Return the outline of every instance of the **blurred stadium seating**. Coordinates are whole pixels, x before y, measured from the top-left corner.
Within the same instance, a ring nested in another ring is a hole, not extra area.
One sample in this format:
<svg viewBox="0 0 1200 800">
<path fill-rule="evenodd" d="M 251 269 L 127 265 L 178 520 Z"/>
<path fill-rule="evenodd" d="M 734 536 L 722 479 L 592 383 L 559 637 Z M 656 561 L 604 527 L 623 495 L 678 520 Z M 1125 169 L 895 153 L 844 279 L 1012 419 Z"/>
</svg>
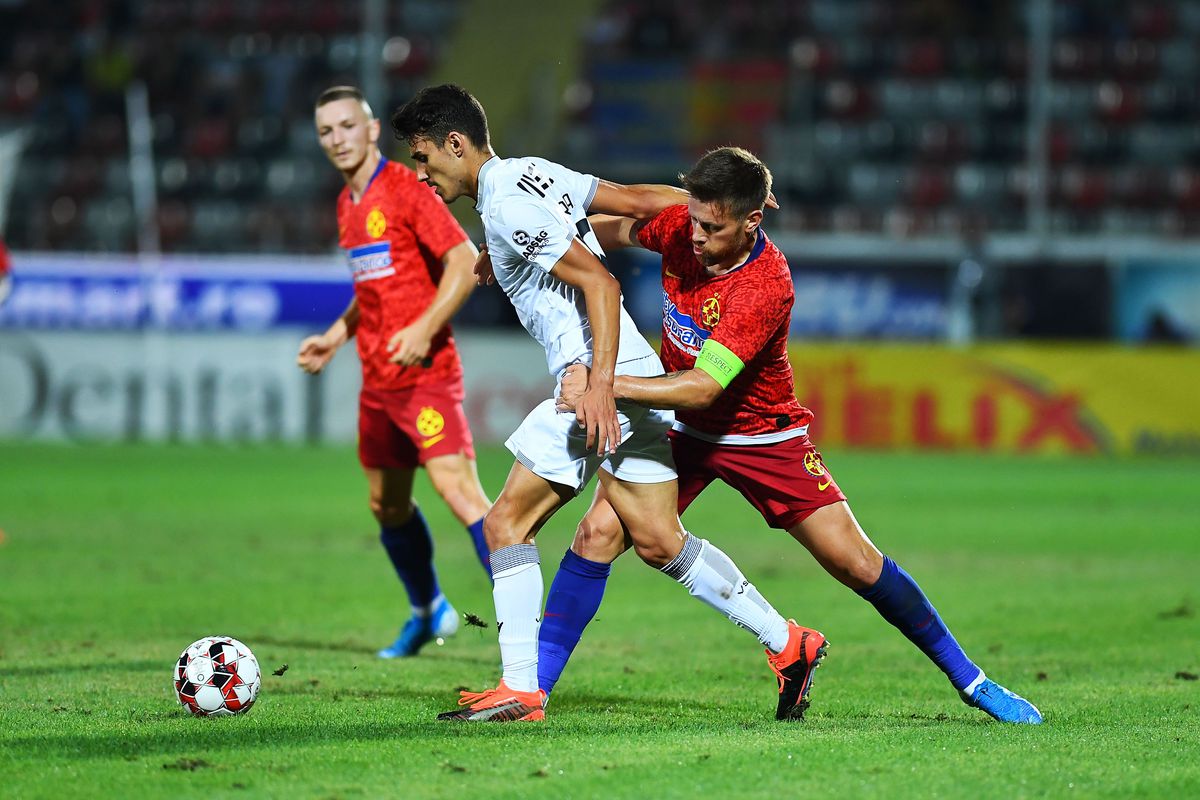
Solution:
<svg viewBox="0 0 1200 800">
<path fill-rule="evenodd" d="M 336 229 L 329 203 L 342 184 L 315 144 L 310 105 L 321 89 L 338 82 L 359 82 L 361 3 L 290 0 L 119 0 L 94 2 L 79 0 L 64 3 L 19 2 L 0 4 L 0 126 L 29 126 L 33 132 L 19 165 L 6 236 L 14 249 L 126 252 L 135 248 L 135 220 L 131 205 L 124 91 L 133 79 L 146 82 L 152 119 L 160 233 L 164 250 L 191 252 L 329 252 Z M 387 42 L 385 66 L 389 96 L 400 102 L 426 80 L 460 9 L 458 1 L 387 2 L 387 29 L 404 33 Z"/>
<path fill-rule="evenodd" d="M 630 174 L 654 158 L 678 164 L 717 144 L 736 142 L 760 151 L 774 168 L 788 226 L 798 231 L 960 235 L 972 218 L 993 231 L 1020 231 L 1026 225 L 1028 3 L 864 0 L 678 0 L 658 3 L 610 2 L 588 32 L 588 49 L 592 104 L 579 120 L 593 132 L 579 154 L 606 174 Z M 1196 38 L 1200 33 L 1200 4 L 1056 0 L 1052 4 L 1049 221 L 1052 232 L 1064 234 L 1117 233 L 1195 235 L 1200 175 Z"/>
<path fill-rule="evenodd" d="M 668 181 L 709 146 L 734 143 L 754 149 L 772 166 L 781 207 L 769 226 L 797 272 L 816 270 L 836 297 L 851 297 L 884 275 L 895 299 L 914 292 L 952 316 L 966 302 L 977 336 L 1139 337 L 1153 313 L 1165 312 L 1185 339 L 1196 335 L 1200 312 L 1165 296 L 1167 283 L 1150 273 L 1200 261 L 1200 87 L 1199 3 L 1150 0 L 981 0 L 571 0 L 559 24 L 582 59 L 563 90 L 506 63 L 499 95 L 516 114 L 492 119 L 505 156 L 534 151 L 617 181 Z M 523 35 L 539 8 L 457 0 L 70 0 L 64 3 L 0 0 L 0 131 L 24 131 L 24 153 L 0 169 L 15 173 L 4 222 L 4 181 L 0 179 L 0 224 L 13 251 L 132 252 L 138 248 L 139 215 L 131 173 L 127 103 L 129 86 L 145 85 L 152 140 L 157 239 L 166 253 L 331 254 L 336 232 L 330 202 L 342 184 L 315 144 L 309 108 L 322 87 L 377 77 L 376 110 L 383 116 L 420 86 L 449 74 L 473 87 L 491 77 L 488 56 L 448 58 L 457 38 L 470 42 Z M 815 325 L 809 335 L 954 338 L 952 323 L 893 327 Z M 1138 303 L 1116 311 L 1133 262 L 1154 285 Z M 513 320 L 481 297 L 469 318 L 488 324 Z M 1046 108 L 1043 172 L 1035 155 L 1036 108 Z M 1047 54 L 1047 82 L 1034 81 L 1034 51 Z M 639 265 L 616 257 L 613 268 L 625 279 Z M 653 326 L 658 308 L 648 301 L 638 321 Z M 364 21 L 373 7 L 383 16 L 377 31 Z M 536 57 L 563 63 L 563 48 Z M 1048 48 L 1036 47 L 1038 30 L 1048 31 Z M 386 134 L 384 152 L 398 153 Z"/>
<path fill-rule="evenodd" d="M 644 179 L 646 172 L 668 175 L 709 146 L 736 141 L 759 152 L 775 167 L 786 227 L 796 231 L 959 235 L 972 219 L 993 231 L 1020 231 L 1026 224 L 1027 3 L 926 0 L 670 0 L 651 2 L 606 2 L 581 37 L 587 65 L 572 121 L 558 146 L 562 155 L 606 175 Z M 0 7 L 0 116 L 35 129 L 16 183 L 9 237 L 14 248 L 118 251 L 134 247 L 134 220 L 129 203 L 123 89 L 134 78 L 147 81 L 152 115 L 163 246 L 169 251 L 326 251 L 334 225 L 326 206 L 339 181 L 313 145 L 307 106 L 322 86 L 359 78 L 361 9 L 358 2 L 79 0 L 68 4 L 12 3 Z M 1049 219 L 1053 233 L 1122 233 L 1192 236 L 1200 229 L 1200 132 L 1192 123 L 1200 109 L 1195 38 L 1200 32 L 1200 4 L 1141 1 L 1055 0 L 1053 4 Z M 462 3 L 410 0 L 388 4 L 388 99 L 399 102 L 427 79 L 444 51 Z"/>
</svg>

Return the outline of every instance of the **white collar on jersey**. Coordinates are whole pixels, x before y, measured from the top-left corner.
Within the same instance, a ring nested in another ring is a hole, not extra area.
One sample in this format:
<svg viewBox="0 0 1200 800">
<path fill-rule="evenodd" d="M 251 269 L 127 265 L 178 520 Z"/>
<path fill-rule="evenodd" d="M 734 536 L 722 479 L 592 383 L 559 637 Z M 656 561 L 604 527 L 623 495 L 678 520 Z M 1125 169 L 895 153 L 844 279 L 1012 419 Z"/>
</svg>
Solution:
<svg viewBox="0 0 1200 800">
<path fill-rule="evenodd" d="M 500 156 L 494 155 L 482 165 L 478 174 L 477 185 L 477 194 L 475 208 L 478 211 L 486 202 L 486 194 L 490 194 L 490 191 L 486 191 L 485 183 L 487 174 L 496 166 L 501 162 Z"/>
</svg>

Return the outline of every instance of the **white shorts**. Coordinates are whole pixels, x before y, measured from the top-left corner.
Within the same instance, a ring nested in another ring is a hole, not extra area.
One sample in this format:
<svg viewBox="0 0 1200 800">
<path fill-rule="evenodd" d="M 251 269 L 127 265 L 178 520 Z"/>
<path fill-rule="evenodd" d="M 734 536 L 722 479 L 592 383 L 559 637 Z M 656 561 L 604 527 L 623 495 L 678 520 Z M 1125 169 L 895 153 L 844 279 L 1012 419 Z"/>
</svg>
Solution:
<svg viewBox="0 0 1200 800">
<path fill-rule="evenodd" d="M 586 431 L 578 426 L 574 412 L 558 413 L 554 399 L 547 399 L 535 407 L 505 443 L 517 460 L 533 472 L 551 482 L 572 487 L 577 495 L 588 484 L 599 468 L 603 468 L 620 480 L 632 483 L 660 483 L 677 479 L 667 433 L 674 423 L 674 412 L 652 409 L 625 401 L 617 401 L 617 415 L 621 430 L 621 442 L 614 454 L 604 457 L 597 455 L 594 442 L 590 449 L 585 446 Z M 656 356 L 618 365 L 618 374 L 651 377 L 662 374 L 661 364 Z"/>
</svg>

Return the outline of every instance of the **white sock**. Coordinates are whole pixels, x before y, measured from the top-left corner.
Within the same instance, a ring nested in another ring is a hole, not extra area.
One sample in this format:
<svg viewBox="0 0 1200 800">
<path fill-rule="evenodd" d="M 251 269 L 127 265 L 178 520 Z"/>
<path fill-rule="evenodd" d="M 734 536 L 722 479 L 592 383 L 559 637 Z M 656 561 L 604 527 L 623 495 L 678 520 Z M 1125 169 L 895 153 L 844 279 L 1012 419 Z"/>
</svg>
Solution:
<svg viewBox="0 0 1200 800">
<path fill-rule="evenodd" d="M 412 606 L 413 616 L 423 619 L 431 616 L 433 612 L 440 604 L 444 599 L 444 594 L 439 593 L 428 606 Z"/>
<path fill-rule="evenodd" d="M 731 559 L 712 543 L 689 534 L 679 555 L 661 570 L 684 585 L 692 595 L 719 611 L 737 625 L 753 632 L 763 644 L 776 654 L 786 646 L 788 639 L 788 623 L 743 575 Z"/>
<path fill-rule="evenodd" d="M 516 691 L 536 691 L 538 687 L 537 676 L 537 645 L 543 594 L 543 584 L 537 548 L 532 544 L 518 544 L 502 548 L 491 554 L 491 566 L 494 585 L 493 592 L 503 668 L 503 680 L 508 687 Z"/>
<path fill-rule="evenodd" d="M 986 674 L 980 669 L 979 675 L 966 687 L 962 691 L 963 695 L 969 698 L 974 692 L 976 688 L 986 680 Z"/>
</svg>

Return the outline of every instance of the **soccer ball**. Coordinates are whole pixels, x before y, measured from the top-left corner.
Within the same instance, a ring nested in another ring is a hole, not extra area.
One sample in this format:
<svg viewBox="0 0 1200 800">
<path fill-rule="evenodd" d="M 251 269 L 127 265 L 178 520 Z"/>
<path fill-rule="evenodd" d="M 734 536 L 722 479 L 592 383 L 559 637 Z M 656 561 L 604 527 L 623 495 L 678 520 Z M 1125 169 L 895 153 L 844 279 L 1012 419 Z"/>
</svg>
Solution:
<svg viewBox="0 0 1200 800">
<path fill-rule="evenodd" d="M 195 716 L 227 716 L 247 712 L 255 702 L 261 685 L 261 674 L 257 660 L 246 645 L 234 638 L 223 636 L 211 636 L 198 640 L 187 647 L 180 656 L 174 669 L 174 684 L 178 701 Z"/>
</svg>

